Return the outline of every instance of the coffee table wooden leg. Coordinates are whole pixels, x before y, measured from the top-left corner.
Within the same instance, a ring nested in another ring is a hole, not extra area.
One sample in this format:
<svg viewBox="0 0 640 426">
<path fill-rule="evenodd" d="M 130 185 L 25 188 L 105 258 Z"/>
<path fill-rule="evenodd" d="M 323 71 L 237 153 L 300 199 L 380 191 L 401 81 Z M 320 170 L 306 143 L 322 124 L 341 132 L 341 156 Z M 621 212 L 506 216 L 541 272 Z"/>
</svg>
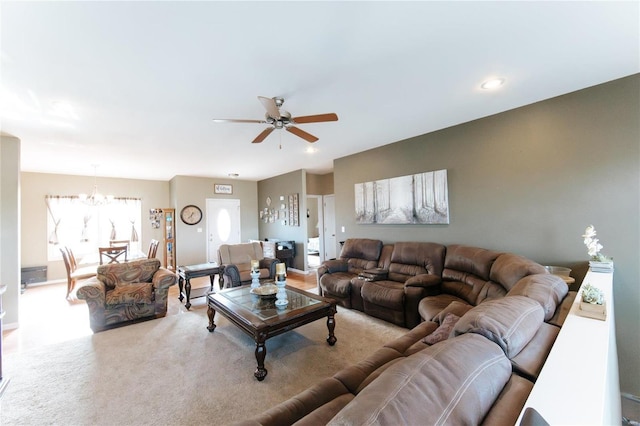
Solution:
<svg viewBox="0 0 640 426">
<path fill-rule="evenodd" d="M 266 350 L 265 341 L 260 337 L 256 342 L 255 356 L 258 364 L 256 369 L 254 375 L 258 381 L 262 381 L 267 375 L 267 371 L 264 366 L 264 362 L 266 355 Z"/>
<path fill-rule="evenodd" d="M 183 295 L 183 285 L 184 279 L 181 277 L 180 276 L 178 281 L 179 291 L 179 300 L 181 303 L 184 298 Z"/>
<path fill-rule="evenodd" d="M 327 320 L 327 325 L 329 333 L 329 335 L 327 339 L 327 342 L 332 346 L 336 343 L 337 339 L 334 334 L 335 326 L 335 321 L 334 314 L 333 312 L 328 315 Z"/>
<path fill-rule="evenodd" d="M 191 288 L 190 279 L 188 276 L 185 281 L 185 285 L 186 301 L 185 306 L 187 310 L 189 310 L 191 306 L 190 299 Z"/>
<path fill-rule="evenodd" d="M 215 310 L 210 306 L 208 306 L 207 313 L 209 320 L 209 324 L 207 328 L 210 331 L 208 332 L 212 332 L 215 330 L 216 326 L 214 323 Z"/>
</svg>

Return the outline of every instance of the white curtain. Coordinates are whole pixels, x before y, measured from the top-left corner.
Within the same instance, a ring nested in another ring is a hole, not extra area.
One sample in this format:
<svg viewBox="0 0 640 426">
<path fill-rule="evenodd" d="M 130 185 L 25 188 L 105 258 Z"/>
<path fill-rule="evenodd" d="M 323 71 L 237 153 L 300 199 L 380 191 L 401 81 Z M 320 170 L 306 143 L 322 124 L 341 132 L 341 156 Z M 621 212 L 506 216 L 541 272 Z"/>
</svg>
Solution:
<svg viewBox="0 0 640 426">
<path fill-rule="evenodd" d="M 98 247 L 109 245 L 109 240 L 118 239 L 130 239 L 133 246 L 139 243 L 140 228 L 142 213 L 142 203 L 140 199 L 132 198 L 116 198 L 109 203 L 101 206 L 91 206 L 84 204 L 77 196 L 59 196 L 51 195 L 46 197 L 46 205 L 48 213 L 48 227 L 47 231 L 49 260 L 59 259 L 60 255 L 57 245 L 65 245 L 71 247 L 76 256 L 97 252 Z M 140 247 L 131 247 L 138 250 Z"/>
</svg>

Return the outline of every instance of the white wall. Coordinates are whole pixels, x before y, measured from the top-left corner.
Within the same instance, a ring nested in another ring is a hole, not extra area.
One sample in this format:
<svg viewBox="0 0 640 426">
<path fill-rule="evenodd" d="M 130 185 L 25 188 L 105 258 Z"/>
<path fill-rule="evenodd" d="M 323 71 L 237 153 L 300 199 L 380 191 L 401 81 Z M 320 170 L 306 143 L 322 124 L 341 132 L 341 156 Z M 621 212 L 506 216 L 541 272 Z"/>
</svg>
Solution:
<svg viewBox="0 0 640 426">
<path fill-rule="evenodd" d="M 14 328 L 18 322 L 19 316 L 20 274 L 20 238 L 19 234 L 20 224 L 20 139 L 4 134 L 0 134 L 0 238 L 0 283 L 8 287 L 3 297 L 3 308 L 7 313 L 2 321 L 5 328 Z"/>
</svg>

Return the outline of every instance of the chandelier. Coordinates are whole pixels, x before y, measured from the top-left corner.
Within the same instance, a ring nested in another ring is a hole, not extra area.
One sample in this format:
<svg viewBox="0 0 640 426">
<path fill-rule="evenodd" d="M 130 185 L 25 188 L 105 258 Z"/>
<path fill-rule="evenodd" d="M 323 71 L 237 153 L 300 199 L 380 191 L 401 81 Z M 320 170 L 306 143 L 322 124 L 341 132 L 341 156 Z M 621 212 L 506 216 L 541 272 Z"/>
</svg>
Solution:
<svg viewBox="0 0 640 426">
<path fill-rule="evenodd" d="M 93 165 L 94 169 L 94 185 L 92 193 L 88 195 L 84 193 L 79 194 L 78 197 L 82 202 L 90 206 L 99 206 L 107 204 L 113 201 L 114 196 L 110 195 L 105 196 L 98 191 L 97 180 L 97 175 L 96 171 L 97 169 L 97 165 Z"/>
</svg>

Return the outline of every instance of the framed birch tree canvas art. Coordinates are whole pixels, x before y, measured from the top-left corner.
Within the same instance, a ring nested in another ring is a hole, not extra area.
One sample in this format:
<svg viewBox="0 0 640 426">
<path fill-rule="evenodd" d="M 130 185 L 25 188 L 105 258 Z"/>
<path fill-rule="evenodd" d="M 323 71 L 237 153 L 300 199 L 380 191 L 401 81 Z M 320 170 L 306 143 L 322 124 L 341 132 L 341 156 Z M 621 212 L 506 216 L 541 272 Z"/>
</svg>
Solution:
<svg viewBox="0 0 640 426">
<path fill-rule="evenodd" d="M 355 184 L 355 203 L 356 223 L 361 224 L 449 224 L 447 169 L 434 171 Z"/>
</svg>

